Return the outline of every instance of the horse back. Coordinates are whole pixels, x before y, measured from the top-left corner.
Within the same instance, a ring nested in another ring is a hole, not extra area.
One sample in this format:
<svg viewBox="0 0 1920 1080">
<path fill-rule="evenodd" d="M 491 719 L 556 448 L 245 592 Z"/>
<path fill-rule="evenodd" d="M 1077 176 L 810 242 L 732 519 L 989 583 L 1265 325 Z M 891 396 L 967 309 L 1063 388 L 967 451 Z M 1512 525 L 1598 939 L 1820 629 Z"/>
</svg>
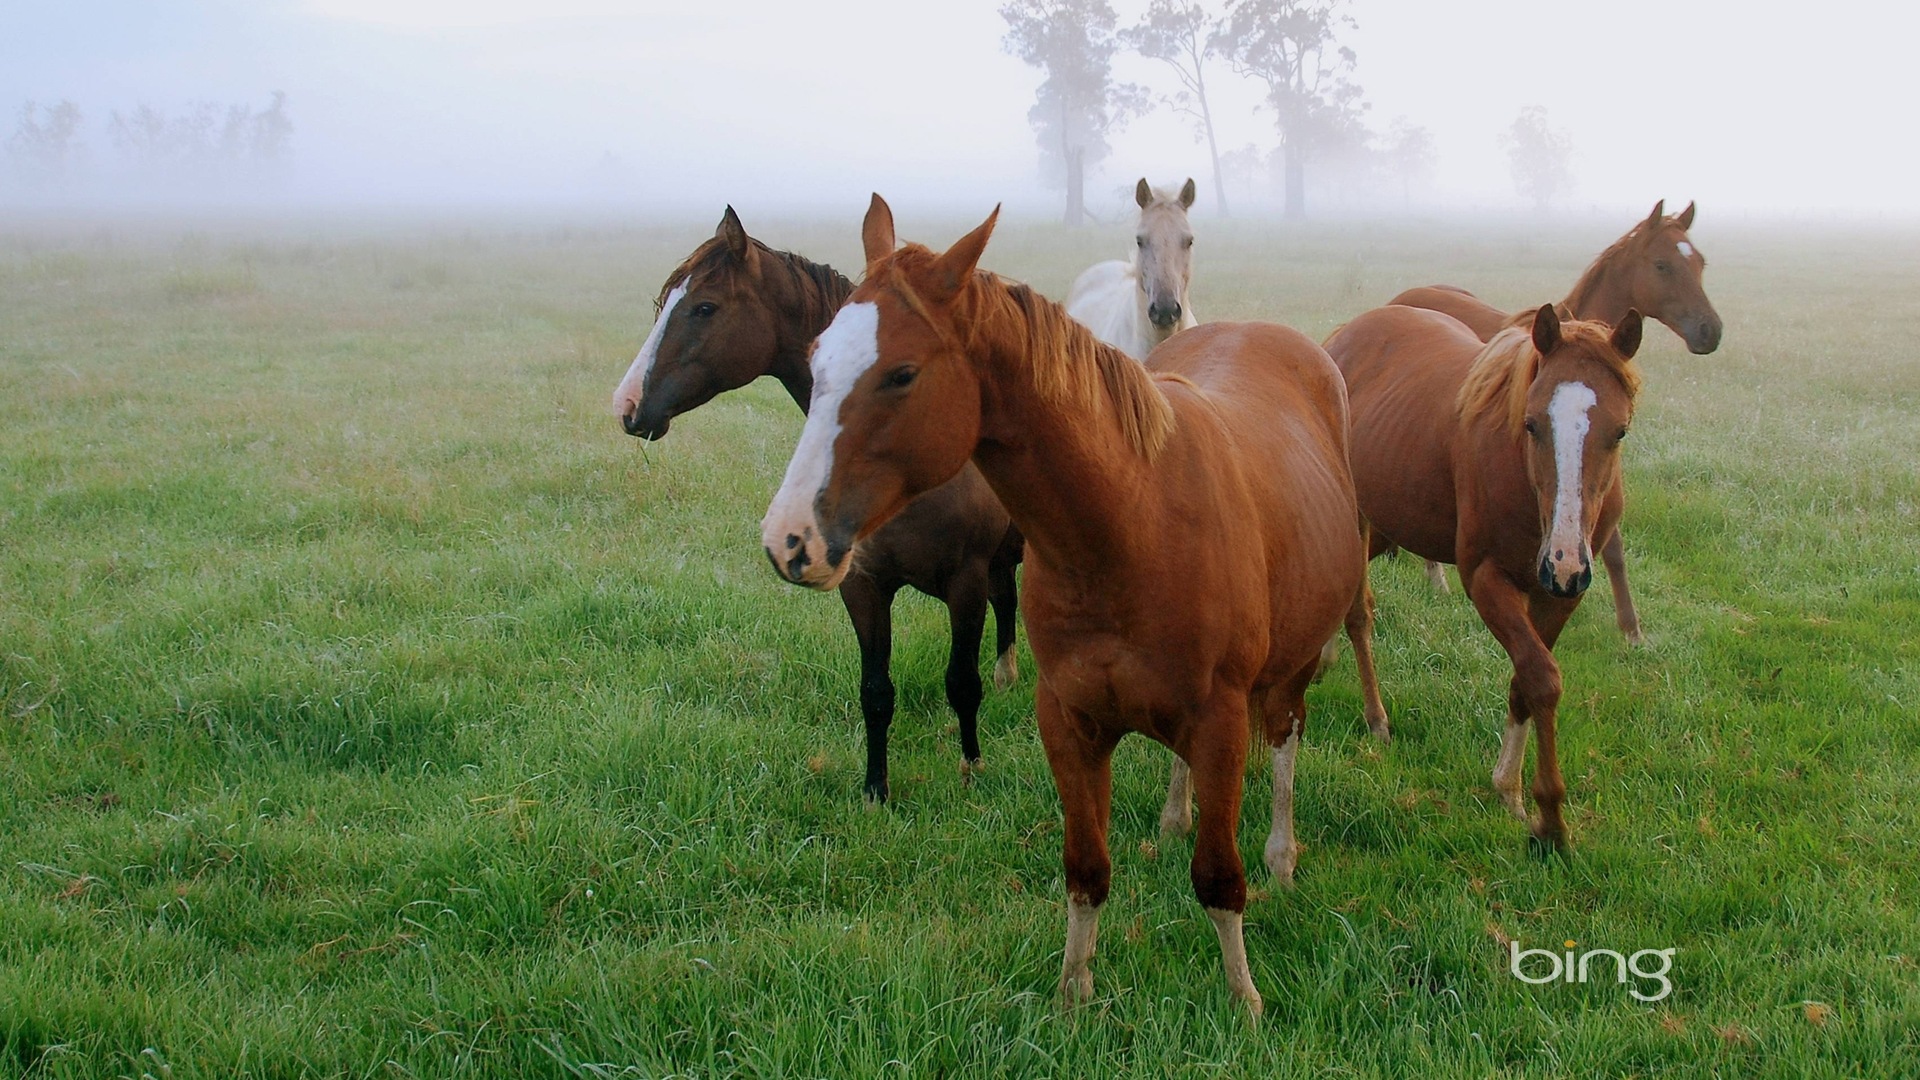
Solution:
<svg viewBox="0 0 1920 1080">
<path fill-rule="evenodd" d="M 1483 346 L 1466 325 L 1439 312 L 1392 304 L 1362 314 L 1334 333 L 1326 348 L 1346 380 L 1352 419 L 1352 476 L 1361 510 L 1373 527 L 1391 541 L 1427 559 L 1451 563 L 1455 559 L 1456 518 L 1453 450 L 1459 424 L 1455 402 L 1471 364 Z"/>
<path fill-rule="evenodd" d="M 1139 332 L 1138 276 L 1135 268 L 1127 262 L 1115 260 L 1096 264 L 1081 273 L 1071 287 L 1065 307 L 1070 317 L 1090 329 L 1096 337 L 1138 359 L 1143 358 L 1148 350 Z"/>
<path fill-rule="evenodd" d="M 1464 324 L 1484 343 L 1506 326 L 1511 315 L 1487 304 L 1466 290 L 1446 285 L 1435 285 L 1409 289 L 1394 297 L 1388 304 L 1425 309 L 1448 315 Z"/>
</svg>

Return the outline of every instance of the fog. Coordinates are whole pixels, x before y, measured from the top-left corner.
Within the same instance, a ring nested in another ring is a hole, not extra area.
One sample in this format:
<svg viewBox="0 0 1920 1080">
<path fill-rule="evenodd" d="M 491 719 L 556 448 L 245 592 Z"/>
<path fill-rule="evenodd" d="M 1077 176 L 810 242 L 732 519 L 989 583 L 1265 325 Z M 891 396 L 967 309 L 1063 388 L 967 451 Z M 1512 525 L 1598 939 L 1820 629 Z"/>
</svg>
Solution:
<svg viewBox="0 0 1920 1080">
<path fill-rule="evenodd" d="M 904 206 L 980 212 L 998 201 L 1029 215 L 1057 214 L 1062 195 L 1045 184 L 1027 113 L 1043 74 L 1004 51 L 1005 24 L 992 0 L 932 4 L 890 0 L 729 0 L 669 4 L 579 0 L 308 0 L 263 3 L 3 0 L 0 16 L 0 208 L 292 207 L 616 207 L 626 212 L 707 215 L 727 201 L 747 211 L 858 213 L 872 189 Z M 1524 106 L 1541 106 L 1572 142 L 1573 186 L 1550 207 L 1553 214 L 1642 213 L 1657 198 L 1752 216 L 1920 216 L 1909 108 L 1920 98 L 1920 73 L 1907 57 L 1920 17 L 1910 6 L 1842 0 L 1818 6 L 1752 3 L 1352 0 L 1358 28 L 1344 33 L 1375 131 L 1400 118 L 1430 130 L 1438 157 L 1430 178 L 1407 188 L 1326 179 L 1310 189 L 1311 215 L 1526 211 L 1497 138 Z M 1088 206 L 1111 220 L 1138 175 L 1165 184 L 1199 178 L 1204 215 L 1212 195 L 1206 146 L 1164 106 L 1126 126 L 1088 180 Z M 1209 72 L 1222 151 L 1278 143 L 1258 86 L 1217 63 Z M 135 109 L 154 119 L 200 118 L 208 161 L 167 164 L 125 146 Z M 23 105 L 80 107 L 69 155 L 36 170 L 18 134 Z M 275 150 L 234 139 L 267 110 L 277 90 L 292 128 Z M 1165 92 L 1174 80 L 1158 63 L 1122 53 L 1114 75 Z M 1228 192 L 1251 214 L 1278 205 L 1256 182 Z M 1145 0 L 1113 0 L 1125 26 Z"/>
</svg>

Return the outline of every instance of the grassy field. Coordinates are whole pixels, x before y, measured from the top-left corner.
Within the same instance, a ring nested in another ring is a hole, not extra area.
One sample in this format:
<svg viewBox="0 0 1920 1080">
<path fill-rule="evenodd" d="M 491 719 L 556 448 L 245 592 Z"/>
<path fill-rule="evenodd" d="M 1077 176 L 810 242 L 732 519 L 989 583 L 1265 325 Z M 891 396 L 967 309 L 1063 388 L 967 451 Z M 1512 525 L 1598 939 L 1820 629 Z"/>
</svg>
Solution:
<svg viewBox="0 0 1920 1080">
<path fill-rule="evenodd" d="M 1187 886 L 1187 846 L 1155 837 L 1166 752 L 1131 739 L 1116 758 L 1115 874 L 1090 1006 L 1063 1014 L 1054 999 L 1064 921 L 1057 803 L 1030 718 L 1032 674 L 983 708 L 986 776 L 965 787 L 941 687 L 944 613 L 919 597 L 898 604 L 892 806 L 862 808 L 856 649 L 838 602 L 779 584 L 758 552 L 758 521 L 799 429 L 799 414 L 771 382 L 715 402 L 651 446 L 621 436 L 604 403 L 643 335 L 664 273 L 713 226 L 503 222 L 0 226 L 0 1076 L 1397 1076 L 1920 1076 L 1920 360 L 1920 234 L 1717 227 L 1709 209 L 1695 232 L 1728 333 L 1718 354 L 1692 358 L 1665 329 L 1649 331 L 1644 399 L 1629 447 L 1628 552 L 1649 644 L 1627 647 L 1598 588 L 1560 644 L 1572 858 L 1538 862 L 1489 789 L 1508 667 L 1462 597 L 1432 595 L 1413 560 L 1378 564 L 1380 668 L 1398 738 L 1387 750 L 1365 737 L 1350 658 L 1316 688 L 1298 784 L 1303 858 L 1296 890 L 1272 889 L 1259 868 L 1267 779 L 1251 774 L 1242 849 L 1255 878 L 1246 936 L 1267 1022 L 1250 1031 L 1225 991 L 1212 931 Z M 1195 302 L 1203 318 L 1275 318 L 1317 335 L 1408 285 L 1452 279 L 1510 307 L 1555 298 L 1626 222 L 1540 227 L 1200 224 Z M 1531 987 L 1508 975 L 1506 941 L 1553 948 L 1571 938 L 1581 948 L 1675 948 L 1672 996 L 1648 1006 L 1611 981 Z M 1122 251 L 1122 232 L 1004 223 L 984 263 L 1059 296 L 1080 265 Z M 756 236 L 853 267 L 858 217 L 828 224 L 754 220 Z M 899 209 L 903 235 L 945 245 L 967 224 Z"/>
</svg>

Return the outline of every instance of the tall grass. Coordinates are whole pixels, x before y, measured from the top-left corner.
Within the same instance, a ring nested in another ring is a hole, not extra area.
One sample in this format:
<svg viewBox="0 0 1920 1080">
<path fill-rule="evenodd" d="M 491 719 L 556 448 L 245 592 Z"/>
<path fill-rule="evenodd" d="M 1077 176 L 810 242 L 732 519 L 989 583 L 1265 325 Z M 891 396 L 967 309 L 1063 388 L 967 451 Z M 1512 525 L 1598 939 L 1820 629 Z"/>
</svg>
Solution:
<svg viewBox="0 0 1920 1080">
<path fill-rule="evenodd" d="M 719 400 L 647 446 L 621 436 L 604 402 L 646 329 L 657 284 L 707 227 L 523 224 L 0 228 L 0 865 L 0 1074 L 44 1076 L 1659 1075 L 1884 1076 L 1920 1074 L 1920 544 L 1920 372 L 1909 342 L 1920 298 L 1916 237 L 1721 230 L 1702 218 L 1709 287 L 1729 327 L 1720 353 L 1693 358 L 1664 330 L 1649 334 L 1647 389 L 1629 448 L 1628 552 L 1649 645 L 1626 647 L 1598 590 L 1563 637 L 1563 744 L 1575 854 L 1536 862 L 1487 786 L 1508 666 L 1463 599 L 1433 596 L 1409 561 L 1377 564 L 1379 664 L 1398 739 L 1384 750 L 1364 736 L 1350 661 L 1317 688 L 1300 775 L 1301 876 L 1291 892 L 1256 878 L 1247 939 L 1268 1019 L 1249 1031 L 1225 992 L 1212 935 L 1187 886 L 1187 845 L 1155 836 L 1166 752 L 1135 739 L 1116 758 L 1115 872 L 1090 1007 L 1055 1007 L 1062 919 L 1058 806 L 1030 720 L 1032 680 L 984 705 L 985 776 L 965 785 L 941 688 L 945 618 L 923 599 L 899 603 L 892 806 L 862 808 L 856 650 L 838 602 L 779 585 L 757 550 L 756 524 L 798 430 L 798 411 L 770 384 Z M 1605 227 L 1279 226 L 1201 222 L 1194 300 L 1203 318 L 1277 318 L 1317 335 L 1410 284 L 1453 280 L 1511 308 L 1555 298 L 1616 230 Z M 1534 987 L 1508 976 L 1506 941 L 1552 947 L 1569 938 L 1597 948 L 1677 947 L 1674 995 L 1649 1007 L 1612 982 Z M 1009 222 L 985 262 L 1053 294 L 1125 238 Z M 759 237 L 857 267 L 856 225 L 748 220 Z M 1256 869 L 1265 779 L 1253 775 L 1242 840 Z M 945 245 L 965 226 L 902 214 L 903 235 Z"/>
</svg>

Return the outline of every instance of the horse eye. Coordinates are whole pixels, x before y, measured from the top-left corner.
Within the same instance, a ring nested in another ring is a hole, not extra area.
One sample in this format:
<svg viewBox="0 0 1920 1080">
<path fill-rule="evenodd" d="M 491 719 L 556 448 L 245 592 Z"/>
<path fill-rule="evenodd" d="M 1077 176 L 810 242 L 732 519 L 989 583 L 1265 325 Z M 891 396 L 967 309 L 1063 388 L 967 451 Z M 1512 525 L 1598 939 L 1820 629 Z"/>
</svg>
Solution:
<svg viewBox="0 0 1920 1080">
<path fill-rule="evenodd" d="M 1535 420 L 1527 417 L 1524 421 L 1524 429 L 1529 435 L 1536 436 L 1539 434 L 1537 424 Z"/>
<path fill-rule="evenodd" d="M 698 318 L 710 318 L 717 310 L 717 305 L 711 302 L 702 302 L 695 305 L 691 310 L 691 316 Z"/>
<path fill-rule="evenodd" d="M 1192 237 L 1187 237 L 1184 241 L 1184 247 L 1189 248 L 1193 247 L 1194 241 Z"/>
<path fill-rule="evenodd" d="M 1141 248 L 1145 247 L 1147 242 L 1144 237 L 1136 237 L 1136 245 Z"/>
<path fill-rule="evenodd" d="M 1616 442 L 1625 439 L 1629 433 L 1629 429 L 1623 425 L 1619 430 L 1616 436 Z"/>
<path fill-rule="evenodd" d="M 1672 269 L 1671 263 L 1664 259 L 1655 261 L 1655 266 L 1658 271 L 1662 273 L 1670 273 Z"/>
<path fill-rule="evenodd" d="M 888 372 L 883 381 L 883 386 L 890 389 L 897 389 L 906 387 L 912 384 L 918 375 L 918 369 L 910 365 L 904 365 Z"/>
</svg>

